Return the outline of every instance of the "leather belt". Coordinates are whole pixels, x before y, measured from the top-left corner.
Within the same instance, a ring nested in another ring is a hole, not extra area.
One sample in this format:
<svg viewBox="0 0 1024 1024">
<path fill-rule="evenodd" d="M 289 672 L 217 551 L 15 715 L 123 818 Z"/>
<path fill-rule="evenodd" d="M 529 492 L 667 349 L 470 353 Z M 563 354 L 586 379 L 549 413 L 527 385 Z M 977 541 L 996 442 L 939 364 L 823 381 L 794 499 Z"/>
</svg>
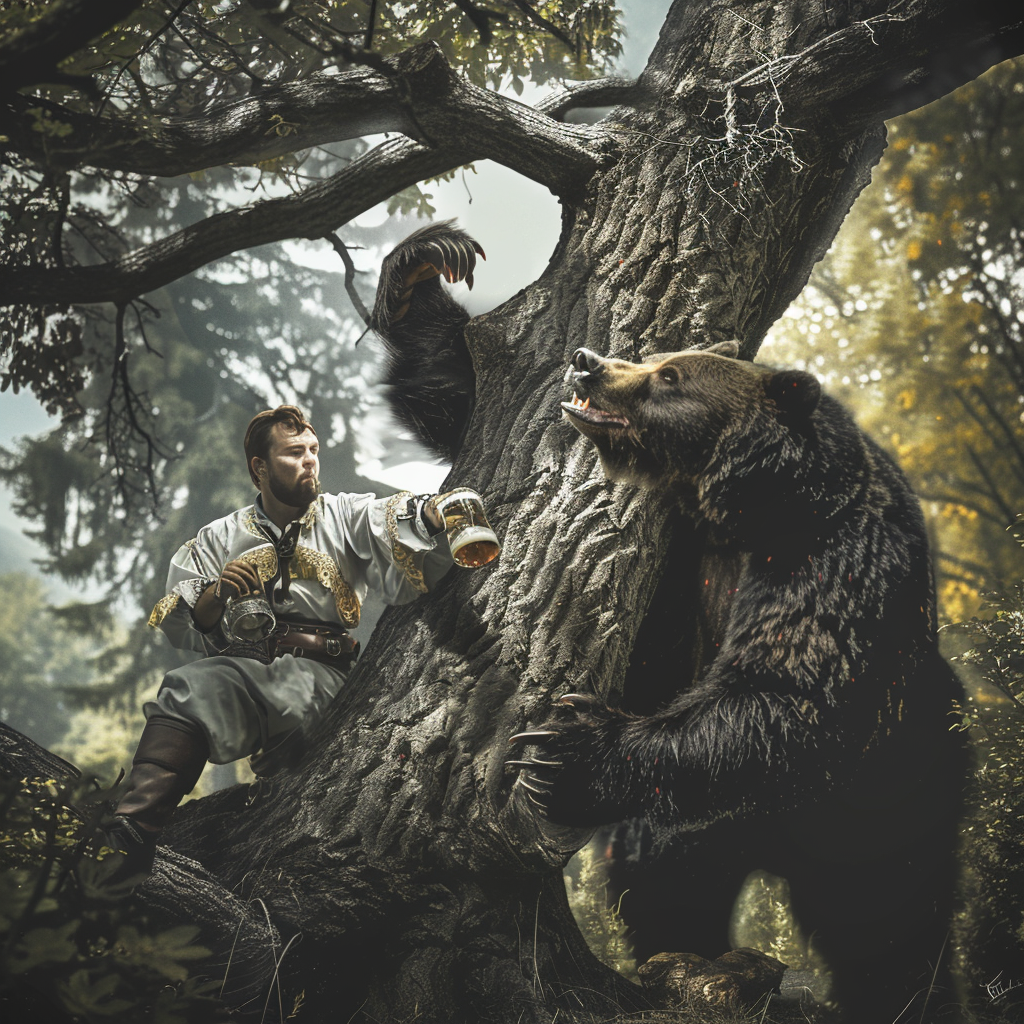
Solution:
<svg viewBox="0 0 1024 1024">
<path fill-rule="evenodd" d="M 287 655 L 311 659 L 346 670 L 356 658 L 360 647 L 359 642 L 344 630 L 324 623 L 308 623 L 280 621 L 270 638 L 271 659 Z"/>
</svg>

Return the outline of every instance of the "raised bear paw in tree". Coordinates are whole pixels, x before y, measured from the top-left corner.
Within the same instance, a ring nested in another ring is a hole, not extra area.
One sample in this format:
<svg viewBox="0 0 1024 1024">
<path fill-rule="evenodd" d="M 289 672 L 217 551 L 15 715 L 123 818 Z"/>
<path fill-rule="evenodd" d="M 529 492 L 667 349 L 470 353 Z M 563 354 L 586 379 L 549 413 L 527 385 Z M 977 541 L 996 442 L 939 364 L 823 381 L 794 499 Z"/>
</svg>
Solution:
<svg viewBox="0 0 1024 1024">
<path fill-rule="evenodd" d="M 455 226 L 451 219 L 419 229 L 404 240 L 383 260 L 371 323 L 375 330 L 384 330 L 402 320 L 409 311 L 417 285 L 425 285 L 436 290 L 441 276 L 450 284 L 464 281 L 472 290 L 477 256 L 486 259 L 484 251 L 477 242 L 465 232 Z"/>
<path fill-rule="evenodd" d="M 420 229 L 401 242 L 383 261 L 370 325 L 384 343 L 387 355 L 384 377 L 389 403 L 398 420 L 440 458 L 451 462 L 459 450 L 472 411 L 476 386 L 472 361 L 465 343 L 464 330 L 471 317 L 440 282 L 456 283 L 463 280 L 472 288 L 477 256 L 484 257 L 482 246 L 449 220 Z"/>
<path fill-rule="evenodd" d="M 510 743 L 526 742 L 533 752 L 506 764 L 519 772 L 515 785 L 523 787 L 529 800 L 551 821 L 561 825 L 586 827 L 620 820 L 630 814 L 630 778 L 631 758 L 624 748 L 625 732 L 634 718 L 607 706 L 591 695 L 569 694 L 556 701 L 554 714 L 536 729 L 522 732 L 512 737 Z"/>
</svg>

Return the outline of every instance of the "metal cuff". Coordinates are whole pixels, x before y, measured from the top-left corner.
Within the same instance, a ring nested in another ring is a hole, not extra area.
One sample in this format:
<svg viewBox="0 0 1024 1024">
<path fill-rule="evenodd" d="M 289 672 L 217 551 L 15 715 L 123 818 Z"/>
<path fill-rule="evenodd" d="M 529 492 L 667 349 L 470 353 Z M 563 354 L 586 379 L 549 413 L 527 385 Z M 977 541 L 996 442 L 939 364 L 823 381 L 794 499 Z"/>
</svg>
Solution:
<svg viewBox="0 0 1024 1024">
<path fill-rule="evenodd" d="M 437 496 L 433 492 L 417 495 L 411 495 L 407 500 L 403 511 L 396 512 L 396 521 L 418 521 L 422 524 L 429 537 L 435 537 L 445 531 L 445 525 L 442 518 L 441 526 L 433 526 L 425 515 L 424 505 L 430 500 Z"/>
</svg>

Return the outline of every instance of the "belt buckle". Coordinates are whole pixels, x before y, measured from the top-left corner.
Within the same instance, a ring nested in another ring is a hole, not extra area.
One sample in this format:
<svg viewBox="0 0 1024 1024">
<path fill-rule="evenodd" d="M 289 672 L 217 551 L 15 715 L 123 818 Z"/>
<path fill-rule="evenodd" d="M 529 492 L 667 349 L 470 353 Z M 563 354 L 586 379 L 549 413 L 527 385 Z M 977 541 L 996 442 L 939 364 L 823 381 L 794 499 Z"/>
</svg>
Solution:
<svg viewBox="0 0 1024 1024">
<path fill-rule="evenodd" d="M 332 657 L 339 657 L 342 653 L 342 645 L 340 639 L 329 637 L 325 639 L 325 645 L 326 653 Z"/>
</svg>

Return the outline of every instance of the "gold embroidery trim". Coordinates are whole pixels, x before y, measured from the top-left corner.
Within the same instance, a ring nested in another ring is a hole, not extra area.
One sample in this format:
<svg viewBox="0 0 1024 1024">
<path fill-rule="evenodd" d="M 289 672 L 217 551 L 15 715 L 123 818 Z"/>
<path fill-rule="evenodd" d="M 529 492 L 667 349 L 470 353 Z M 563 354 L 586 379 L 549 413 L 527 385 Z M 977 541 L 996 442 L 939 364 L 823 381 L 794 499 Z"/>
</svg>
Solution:
<svg viewBox="0 0 1024 1024">
<path fill-rule="evenodd" d="M 267 535 L 260 525 L 259 517 L 254 504 L 245 510 L 242 519 L 242 527 L 252 535 L 265 540 Z M 308 507 L 299 520 L 304 530 L 311 529 L 317 519 L 321 517 L 324 499 L 321 494 Z"/>
<path fill-rule="evenodd" d="M 300 519 L 301 524 L 303 529 L 310 529 L 321 515 L 324 501 L 323 495 L 319 495 L 308 507 L 306 511 Z"/>
<path fill-rule="evenodd" d="M 258 524 L 258 516 L 254 505 L 247 508 L 243 514 L 241 523 L 244 529 L 252 535 L 265 540 L 267 536 Z"/>
<path fill-rule="evenodd" d="M 360 616 L 360 601 L 332 558 L 328 554 L 299 544 L 289 567 L 289 575 L 291 579 L 315 580 L 331 591 L 339 618 L 347 626 L 353 628 L 358 624 Z M 277 553 L 273 546 L 268 544 L 246 551 L 239 558 L 254 566 L 264 584 L 277 573 Z"/>
<path fill-rule="evenodd" d="M 181 599 L 179 593 L 169 593 L 157 602 L 152 611 L 148 621 L 148 626 L 156 628 L 159 627 L 166 617 L 174 610 Z"/>
<path fill-rule="evenodd" d="M 302 579 L 315 579 L 332 592 L 339 617 L 345 625 L 353 628 L 358 625 L 360 617 L 360 602 L 349 584 L 339 570 L 333 559 L 323 552 L 307 547 L 299 545 L 290 567 L 290 577 Z"/>
<path fill-rule="evenodd" d="M 277 570 L 277 553 L 272 544 L 266 544 L 246 551 L 238 556 L 238 560 L 244 561 L 253 566 L 257 571 L 261 580 L 264 584 L 273 577 Z"/>
<path fill-rule="evenodd" d="M 418 592 L 425 593 L 428 589 L 421 570 L 415 562 L 415 553 L 402 544 L 399 539 L 397 513 L 400 506 L 404 506 L 412 495 L 410 491 L 402 491 L 391 496 L 387 501 L 385 507 L 385 522 L 395 566 L 401 571 L 407 580 Z"/>
</svg>

